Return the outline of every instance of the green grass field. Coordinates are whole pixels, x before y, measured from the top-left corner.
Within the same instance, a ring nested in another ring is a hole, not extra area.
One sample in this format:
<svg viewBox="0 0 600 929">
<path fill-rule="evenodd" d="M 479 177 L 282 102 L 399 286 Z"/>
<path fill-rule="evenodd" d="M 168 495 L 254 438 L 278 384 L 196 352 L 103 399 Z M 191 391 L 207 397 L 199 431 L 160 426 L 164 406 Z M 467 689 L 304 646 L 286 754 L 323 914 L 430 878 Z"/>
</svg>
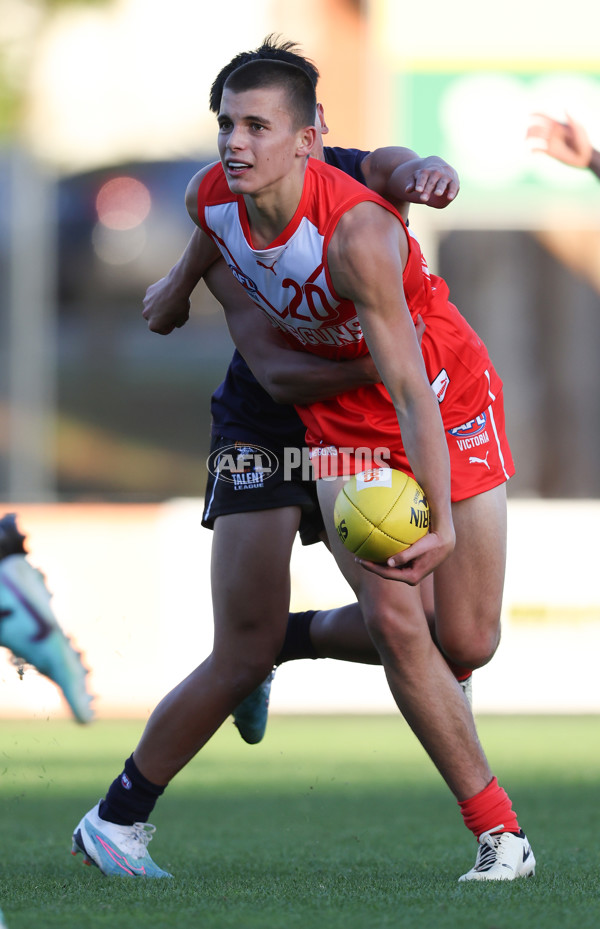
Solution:
<svg viewBox="0 0 600 929">
<path fill-rule="evenodd" d="M 135 745 L 143 723 L 102 721 L 85 730 L 67 722 L 3 722 L 0 726 L 0 901 L 9 929 L 94 929 L 200 927 L 204 929 L 409 929 L 596 929 L 600 924 L 600 720 L 596 717 L 480 718 L 479 730 L 494 771 L 508 790 L 534 848 L 539 868 L 534 879 L 502 884 L 457 884 L 457 877 L 472 865 L 477 847 L 463 825 L 457 805 L 400 717 L 273 717 L 262 745 L 246 747 L 229 722 L 166 792 L 152 817 L 158 831 L 149 850 L 159 865 L 175 874 L 173 882 L 109 879 L 70 855 L 70 833 L 83 813 L 99 799 Z"/>
</svg>

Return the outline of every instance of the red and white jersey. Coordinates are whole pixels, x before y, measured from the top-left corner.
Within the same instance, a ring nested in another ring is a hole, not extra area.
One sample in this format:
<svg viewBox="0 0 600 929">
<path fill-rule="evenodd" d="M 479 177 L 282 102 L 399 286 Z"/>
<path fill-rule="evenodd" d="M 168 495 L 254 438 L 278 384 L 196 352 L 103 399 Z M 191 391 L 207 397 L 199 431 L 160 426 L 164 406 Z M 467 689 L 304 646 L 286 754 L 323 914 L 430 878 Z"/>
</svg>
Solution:
<svg viewBox="0 0 600 929">
<path fill-rule="evenodd" d="M 407 237 L 410 253 L 402 276 L 406 300 L 414 322 L 420 314 L 426 326 L 421 347 L 430 382 L 436 394 L 446 429 L 462 425 L 488 406 L 490 383 L 494 393 L 500 393 L 502 384 L 493 369 L 485 346 L 450 301 L 446 281 L 430 274 L 415 237 L 410 235 L 399 215 L 386 200 L 337 169 L 311 158 L 308 162 L 301 200 L 289 225 L 267 249 L 254 249 L 244 199 L 230 191 L 220 164 L 214 166 L 203 179 L 198 192 L 198 214 L 203 230 L 212 237 L 237 280 L 293 347 L 336 360 L 353 359 L 369 352 L 353 302 L 336 295 L 327 264 L 327 248 L 341 216 L 361 201 L 374 201 L 398 217 Z M 296 408 L 307 427 L 307 443 L 314 445 L 377 446 L 400 440 L 398 423 L 388 392 L 382 384 L 344 392 L 328 400 Z"/>
</svg>

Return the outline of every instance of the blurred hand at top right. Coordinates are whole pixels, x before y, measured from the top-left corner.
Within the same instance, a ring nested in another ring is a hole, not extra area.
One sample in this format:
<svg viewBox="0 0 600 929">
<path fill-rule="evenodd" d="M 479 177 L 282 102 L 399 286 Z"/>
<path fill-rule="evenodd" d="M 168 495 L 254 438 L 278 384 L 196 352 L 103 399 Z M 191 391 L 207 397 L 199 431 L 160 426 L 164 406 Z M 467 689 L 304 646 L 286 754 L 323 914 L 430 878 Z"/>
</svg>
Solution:
<svg viewBox="0 0 600 929">
<path fill-rule="evenodd" d="M 571 166 L 583 168 L 589 167 L 592 158 L 593 148 L 586 130 L 567 115 L 567 123 L 562 123 L 544 114 L 536 113 L 532 115 L 530 124 L 525 137 L 529 141 L 531 150 L 544 152 L 559 161 Z"/>
</svg>

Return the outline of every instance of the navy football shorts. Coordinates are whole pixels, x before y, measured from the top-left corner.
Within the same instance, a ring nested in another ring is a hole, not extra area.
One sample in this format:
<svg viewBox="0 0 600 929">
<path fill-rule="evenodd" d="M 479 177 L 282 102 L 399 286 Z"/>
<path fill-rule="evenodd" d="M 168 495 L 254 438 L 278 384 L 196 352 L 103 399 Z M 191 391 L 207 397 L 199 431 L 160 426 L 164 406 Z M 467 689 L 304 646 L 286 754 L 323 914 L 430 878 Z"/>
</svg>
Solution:
<svg viewBox="0 0 600 929">
<path fill-rule="evenodd" d="M 310 465 L 306 449 L 276 447 L 272 441 L 264 439 L 260 444 L 213 435 L 208 463 L 208 476 L 202 525 L 213 530 L 215 521 L 219 516 L 294 506 L 299 506 L 302 511 L 299 530 L 302 543 L 306 545 L 320 541 L 324 527 L 318 502 L 315 482 L 311 478 Z"/>
</svg>

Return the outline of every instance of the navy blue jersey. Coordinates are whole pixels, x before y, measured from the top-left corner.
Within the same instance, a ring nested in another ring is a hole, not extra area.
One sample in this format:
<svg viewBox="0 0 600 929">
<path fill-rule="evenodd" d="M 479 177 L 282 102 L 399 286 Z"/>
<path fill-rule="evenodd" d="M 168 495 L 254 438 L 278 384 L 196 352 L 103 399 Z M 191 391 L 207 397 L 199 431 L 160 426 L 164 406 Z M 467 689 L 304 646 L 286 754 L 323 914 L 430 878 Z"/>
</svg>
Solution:
<svg viewBox="0 0 600 929">
<path fill-rule="evenodd" d="M 257 381 L 236 348 L 224 380 L 215 391 L 211 399 L 212 434 L 260 444 L 263 438 L 274 440 L 282 446 L 304 446 L 305 428 L 292 405 L 277 404 Z M 324 147 L 325 162 L 343 171 L 365 185 L 361 164 L 368 152 L 334 147 Z"/>
</svg>

